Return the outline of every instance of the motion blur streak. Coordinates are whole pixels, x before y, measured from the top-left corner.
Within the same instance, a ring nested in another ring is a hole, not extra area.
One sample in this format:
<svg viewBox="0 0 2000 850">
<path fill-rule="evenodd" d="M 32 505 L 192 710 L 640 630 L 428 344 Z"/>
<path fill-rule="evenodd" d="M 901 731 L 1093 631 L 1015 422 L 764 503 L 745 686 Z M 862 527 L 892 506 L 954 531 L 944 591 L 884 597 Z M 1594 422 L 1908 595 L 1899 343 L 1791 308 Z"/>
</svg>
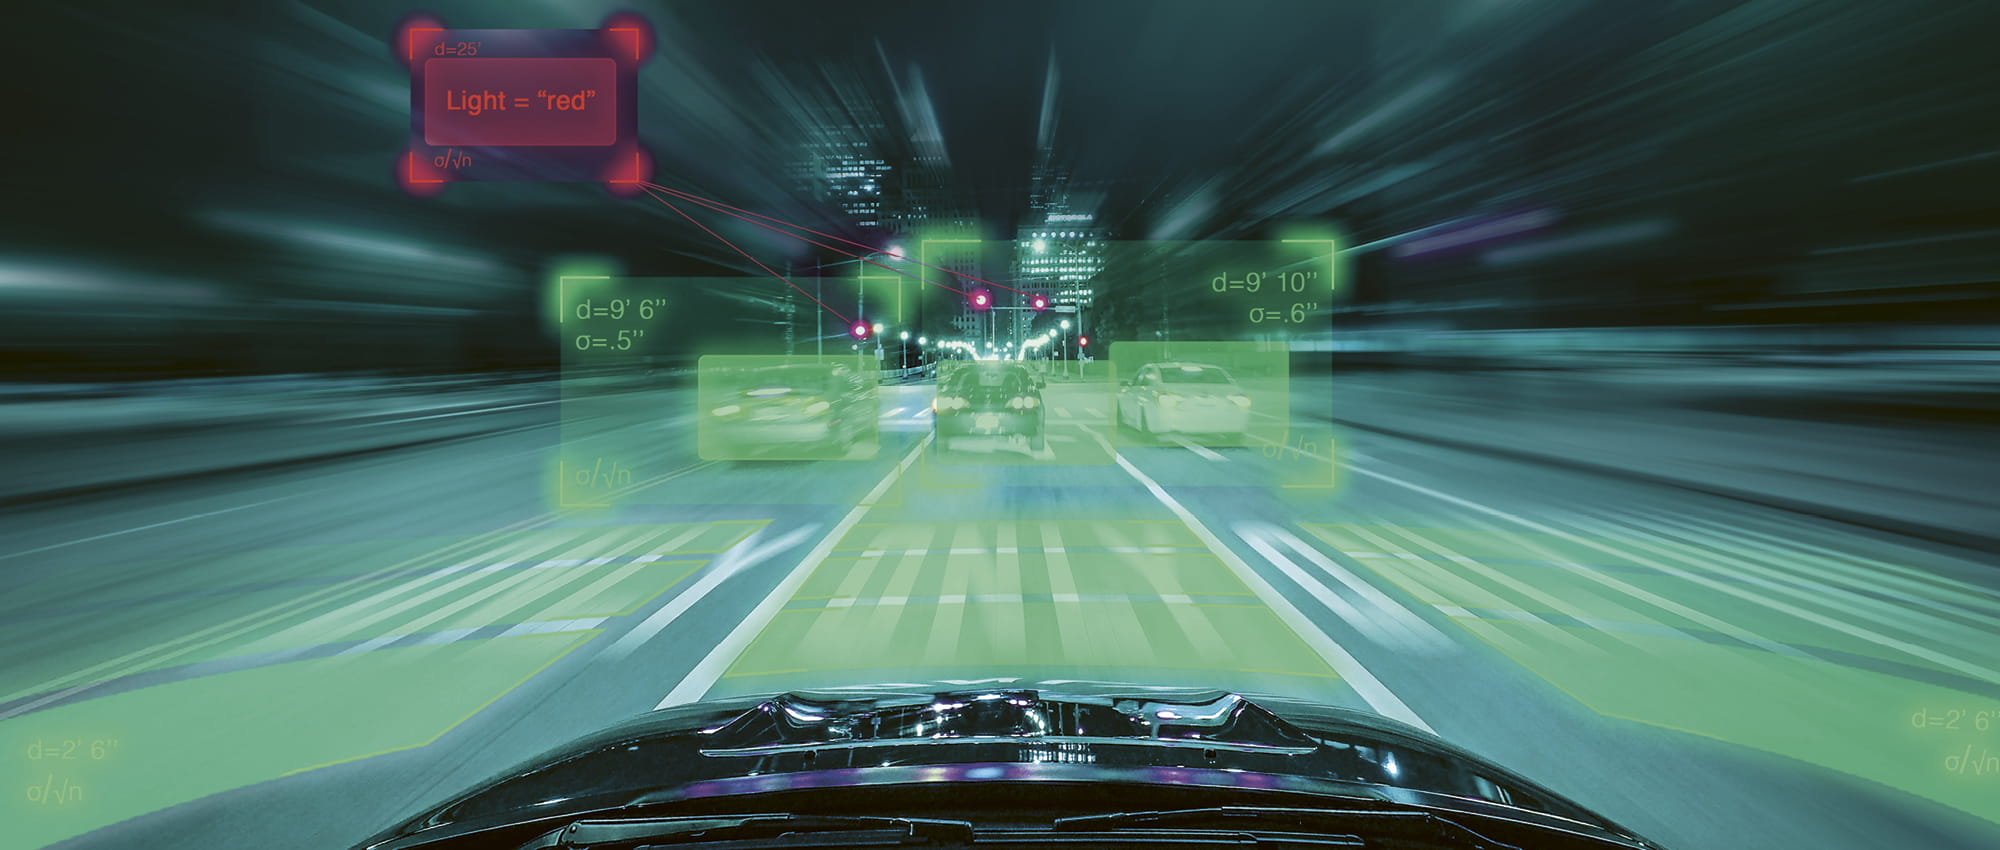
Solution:
<svg viewBox="0 0 2000 850">
<path fill-rule="evenodd" d="M 604 2 L 200 1 L 12 4 L 4 15 L 16 71 L 0 108 L 0 767 L 0 847 L 344 846 L 528 754 L 675 699 L 887 682 L 1043 678 L 1221 687 L 1398 710 L 1672 847 L 1993 847 L 2000 838 L 2000 487 L 2000 6 L 1943 0 L 1157 0 Z M 661 195 L 622 199 L 593 184 L 462 183 L 413 199 L 394 178 L 410 132 L 408 77 L 386 41 L 404 16 L 424 12 L 460 28 L 593 28 L 629 5 L 660 39 L 640 75 L 638 117 Z M 1296 314 L 1249 326 L 1173 263 L 1226 242 L 1314 275 Z M 1186 382 L 1202 349 L 1249 345 L 1281 367 L 1206 396 L 1235 439 L 1153 428 L 1203 397 L 1185 386 L 1132 384 L 1142 366 Z M 566 310 L 581 280 L 647 308 L 644 357 L 562 363 L 597 344 Z M 837 360 L 840 380 L 743 379 L 734 399 L 698 404 L 702 355 Z M 940 393 L 939 375 L 974 360 L 996 378 L 989 401 Z M 83 741 L 96 760 L 24 759 L 46 741 Z M 1113 362 L 1118 344 L 1156 346 L 1149 362 Z M 941 450 L 939 414 L 970 444 Z"/>
</svg>

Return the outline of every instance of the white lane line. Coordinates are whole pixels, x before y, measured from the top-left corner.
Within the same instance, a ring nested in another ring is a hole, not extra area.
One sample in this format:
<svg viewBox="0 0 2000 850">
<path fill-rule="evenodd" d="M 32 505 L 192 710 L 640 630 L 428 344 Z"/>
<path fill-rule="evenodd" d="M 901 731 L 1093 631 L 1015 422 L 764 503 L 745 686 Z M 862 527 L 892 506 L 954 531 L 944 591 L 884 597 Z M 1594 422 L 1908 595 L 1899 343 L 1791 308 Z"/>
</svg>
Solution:
<svg viewBox="0 0 2000 850">
<path fill-rule="evenodd" d="M 1398 535 L 1439 554 L 1454 564 L 1518 595 L 1539 603 L 1551 610 L 1580 621 L 1587 619 L 1581 610 L 1568 605 L 1553 595 L 1542 592 L 1529 583 L 1515 579 L 1478 561 L 1407 529 L 1385 527 L 1385 533 Z M 1545 627 L 1544 636 L 1582 655 L 1602 655 L 1604 651 L 1580 637 L 1570 633 L 1523 609 L 1519 609 L 1527 619 L 1523 620 Z M 1379 548 L 1396 549 L 1399 544 L 1358 526 L 1347 529 Z M 1425 565 L 1427 569 L 1443 572 L 1443 568 L 1422 555 L 1416 555 L 1414 560 Z M 1460 574 L 1458 580 L 1487 594 L 1500 596 Z"/>
<path fill-rule="evenodd" d="M 665 606 L 651 615 L 609 647 L 604 654 L 611 658 L 622 658 L 656 635 L 728 579 L 786 549 L 809 536 L 817 525 L 796 529 L 766 544 L 758 544 L 763 528 L 746 538 L 714 561 L 702 578 L 675 597 Z"/>
<path fill-rule="evenodd" d="M 1170 435 L 1169 440 L 1203 458 L 1212 462 L 1228 462 L 1227 457 L 1206 447 L 1196 444 L 1179 435 Z"/>
<path fill-rule="evenodd" d="M 218 510 L 186 516 L 175 519 L 153 523 L 16 552 L 0 556 L 0 561 L 39 553 L 57 549 L 203 518 L 225 514 L 300 497 L 310 493 L 295 493 L 289 495 Z"/>
<path fill-rule="evenodd" d="M 1093 431 L 1092 436 L 1114 455 L 1118 464 L 1173 513 L 1288 627 L 1321 658 L 1378 713 L 1425 730 L 1435 731 L 1357 660 L 1312 623 L 1309 618 L 1211 532 L 1187 509 L 1169 495 L 1160 485 L 1115 451 L 1102 436 Z"/>
<path fill-rule="evenodd" d="M 1491 534 L 1527 552 L 1539 555 L 1549 564 L 1560 567 L 1574 575 L 1587 579 L 1645 605 L 1673 614 L 1714 632 L 1732 637 L 1748 645 L 1755 646 L 1775 654 L 1801 658 L 1814 657 L 1798 649 L 1736 626 L 1704 612 L 1622 581 L 1596 567 L 1584 565 L 1565 558 L 1534 541 L 1494 523 L 1476 519 L 1469 521 L 1468 529 Z"/>
<path fill-rule="evenodd" d="M 561 403 L 558 399 L 486 408 L 480 408 L 430 415 L 374 422 L 362 423 L 362 427 L 387 425 L 493 412 Z"/>
<path fill-rule="evenodd" d="M 1354 575 L 1285 529 L 1260 521 L 1240 521 L 1230 528 L 1255 551 L 1365 637 L 1386 648 L 1421 656 L 1437 656 L 1457 653 L 1459 647 L 1442 632 L 1371 584 Z M 1352 603 L 1290 559 L 1279 549 L 1280 545 L 1290 549 L 1345 586 L 1364 603 L 1372 608 L 1373 614 Z"/>
<path fill-rule="evenodd" d="M 161 643 L 154 644 L 70 673 L 22 691 L 0 697 L 3 702 L 54 688 L 63 688 L 41 698 L 0 713 L 0 720 L 18 716 L 93 688 L 110 679 L 137 671 L 147 665 L 163 665 L 165 661 L 227 641 L 298 611 L 310 610 L 310 606 L 353 590 L 368 579 L 365 575 L 348 582 L 339 583 L 274 606 L 249 613 Z M 399 562 L 385 572 L 392 572 L 454 549 L 474 547 L 455 544 Z M 518 521 L 488 534 L 500 534 L 523 529 L 540 519 Z M 417 583 L 452 571 L 420 576 Z"/>
<path fill-rule="evenodd" d="M 908 408 L 904 406 L 899 406 L 891 409 L 881 414 L 880 418 L 887 419 L 894 417 Z"/>
<path fill-rule="evenodd" d="M 1084 409 L 1086 413 L 1095 418 L 1101 419 L 1105 414 L 1102 410 L 1092 407 L 1086 407 Z"/>
<path fill-rule="evenodd" d="M 471 569 L 476 564 L 463 564 L 394 584 L 368 597 L 354 601 L 288 627 L 251 645 L 265 644 L 281 646 L 299 642 L 324 643 L 319 637 L 328 635 L 343 636 L 362 631 L 438 600 L 457 598 L 461 592 L 484 577 Z M 534 537 L 514 542 L 496 557 L 482 560 L 511 563 L 523 554 L 560 551 L 574 542 L 574 534 L 554 540 Z M 452 575 L 458 576 L 441 584 L 433 583 Z"/>
<path fill-rule="evenodd" d="M 1852 581 L 1826 563 L 1792 559 L 1785 554 L 1757 544 L 1725 527 L 1712 526 L 1706 537 L 1694 528 L 1701 521 L 1679 516 L 1671 528 L 1627 511 L 1603 511 L 1604 516 L 1625 518 L 1622 524 L 1664 541 L 1680 541 L 1680 545 L 1724 550 L 1729 553 L 1729 565 L 1770 577 L 1775 583 L 1766 585 L 1804 600 L 1872 618 L 1890 627 L 1940 643 L 1974 646 L 1993 643 L 1990 630 L 1951 620 L 1940 619 L 1916 606 L 1995 623 L 1996 619 L 1971 611 L 1952 608 L 1936 601 L 1900 593 L 1890 587 L 1892 576 L 1881 576 L 1876 582 Z M 1678 559 L 1702 567 L 1711 567 L 1707 559 L 1678 555 Z"/>
<path fill-rule="evenodd" d="M 833 548 L 866 514 L 871 504 L 878 502 L 902 473 L 918 459 L 932 440 L 928 435 L 889 473 L 814 546 L 800 562 L 749 615 L 705 656 L 657 705 L 655 709 L 699 701 L 784 606 L 812 572 L 832 552 Z M 629 634 L 612 648 L 629 644 L 627 651 L 648 639 L 679 614 L 678 610 L 654 627 L 651 622 L 677 606 L 697 588 L 690 588 L 665 609 Z"/>
<path fill-rule="evenodd" d="M 571 619 L 528 622 L 515 625 L 502 633 L 501 637 L 512 637 L 539 634 L 547 634 L 587 630 L 597 628 L 608 618 L 602 617 L 588 617 Z"/>
<path fill-rule="evenodd" d="M 1068 409 L 1059 406 L 1052 409 L 1060 419 L 1068 419 L 1072 417 Z"/>
<path fill-rule="evenodd" d="M 1569 533 L 1542 523 L 1377 472 L 1355 468 L 1362 474 L 1474 510 L 1613 555 L 1636 565 L 1646 567 L 1811 623 L 1987 681 L 2000 681 L 2000 672 L 1897 639 L 1774 599 L 1769 599 L 1713 579 L 1601 544 L 1592 539 Z"/>
<path fill-rule="evenodd" d="M 1002 547 L 992 548 L 970 547 L 956 547 L 948 549 L 897 549 L 837 550 L 839 554 L 829 556 L 829 560 L 868 559 L 899 555 L 935 555 L 960 556 L 1038 554 L 1060 554 L 1069 551 L 1065 546 L 1051 546 L 1038 549 L 1031 547 Z M 1162 555 L 1199 554 L 1202 547 L 1194 545 L 1184 546 L 1152 545 L 1114 545 L 1107 546 L 1080 547 L 1079 552 L 1122 554 L 1151 554 Z"/>
<path fill-rule="evenodd" d="M 599 594 L 624 581 L 634 574 L 657 561 L 672 559 L 659 555 L 646 555 L 633 559 L 631 563 L 609 572 L 591 584 L 576 591 L 569 596 L 546 607 L 537 619 L 545 618 L 550 611 L 559 611 L 594 598 Z M 707 530 L 705 526 L 698 525 L 683 534 L 659 545 L 649 545 L 645 548 L 670 552 L 699 536 Z"/>
<path fill-rule="evenodd" d="M 1902 567 L 1759 532 L 1740 526 L 1727 526 L 1690 516 L 1680 516 L 1678 522 L 1709 529 L 1713 533 L 1740 538 L 1754 547 L 1818 571 L 1837 573 L 1847 586 L 1892 594 L 1911 603 L 1999 622 L 1989 613 L 1970 610 L 1975 607 L 2000 611 L 2000 607 L 1989 598 L 1999 596 L 1993 589 L 1973 585 L 1950 577 L 1912 571 Z M 1890 583 L 1908 589 L 1910 593 L 1896 593 L 1885 588 Z M 1917 577 L 1897 575 L 1898 570 Z M 1761 544 L 1750 541 L 1769 541 Z"/>
<path fill-rule="evenodd" d="M 1866 620 L 1871 612 L 1864 607 L 1874 601 L 1862 598 L 1864 605 L 1845 604 L 1833 593 L 1812 593 L 1790 588 L 1757 574 L 1762 570 L 1744 560 L 1737 559 L 1732 565 L 1741 569 L 1731 577 L 1764 589 L 1775 595 L 1767 596 L 1720 581 L 1690 570 L 1682 570 L 1654 561 L 1648 561 L 1626 554 L 1636 563 L 1662 570 L 1681 578 L 1848 635 L 1864 641 L 1942 666 L 1988 682 L 2000 681 L 2000 671 L 1915 643 L 1896 638 L 1846 619 L 1778 599 L 1776 595 L 1792 596 L 1805 604 L 1816 603 L 1839 613 Z M 1571 519 L 1572 524 L 1585 532 L 1627 538 L 1624 542 L 1664 558 L 1705 566 L 1704 561 L 1685 555 L 1680 555 L 1621 533 L 1621 525 L 1644 534 L 1646 530 L 1596 518 Z M 1934 636 L 1890 623 L 1878 623 L 1921 639 L 1928 639 Z"/>
</svg>

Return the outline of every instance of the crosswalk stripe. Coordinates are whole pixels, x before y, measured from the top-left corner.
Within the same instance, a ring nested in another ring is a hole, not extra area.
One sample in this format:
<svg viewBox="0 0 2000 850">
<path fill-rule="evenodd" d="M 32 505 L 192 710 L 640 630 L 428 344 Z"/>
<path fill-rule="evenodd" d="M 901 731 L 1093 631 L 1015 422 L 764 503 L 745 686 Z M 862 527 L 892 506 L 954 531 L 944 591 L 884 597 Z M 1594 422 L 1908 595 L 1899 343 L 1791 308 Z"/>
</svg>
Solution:
<svg viewBox="0 0 2000 850">
<path fill-rule="evenodd" d="M 1044 546 L 1044 564 L 1055 600 L 1053 608 L 1060 645 L 1065 647 L 1087 645 L 1091 639 L 1089 625 L 1080 606 L 1080 600 L 1071 566 L 1058 522 L 1044 521 L 1039 524 Z"/>
<path fill-rule="evenodd" d="M 532 536 L 473 560 L 409 581 L 402 582 L 368 597 L 328 611 L 256 642 L 253 646 L 281 647 L 302 641 L 317 643 L 335 641 L 341 636 L 363 631 L 433 600 L 453 594 L 490 576 L 475 568 L 485 564 L 514 562 L 531 553 L 553 552 L 567 546 L 569 535 L 554 538 Z M 426 584 L 452 576 L 451 580 L 420 591 Z"/>
<path fill-rule="evenodd" d="M 1748 591 L 1726 582 L 1627 552 L 1621 553 L 1587 538 L 1571 536 L 1578 542 L 1617 554 L 1638 565 L 1658 570 L 1763 607 L 1832 629 L 1852 637 L 1988 681 L 2000 680 L 2000 670 L 1995 670 L 1834 618 L 1787 602 Z M 1615 538 L 1620 536 L 1614 528 L 1600 521 L 1580 517 L 1569 523 L 1585 533 Z M 1632 544 L 1659 553 L 1658 549 L 1641 542 Z"/>
<path fill-rule="evenodd" d="M 1928 573 L 1905 575 L 1907 568 L 1766 534 L 1741 526 L 1725 527 L 1715 522 L 1684 516 L 1683 520 L 1703 527 L 1714 533 L 1724 533 L 1742 538 L 1764 551 L 1840 575 L 1847 585 L 1887 593 L 1890 586 L 1903 588 L 1910 593 L 1897 595 L 1915 604 L 1999 623 L 2000 617 L 1970 609 L 1977 608 L 2000 612 L 2000 591 Z"/>
<path fill-rule="evenodd" d="M 1444 557 L 1452 563 L 1478 574 L 1489 582 L 1574 619 L 1587 619 L 1584 612 L 1526 583 L 1505 575 L 1483 563 L 1452 550 L 1407 528 L 1384 528 L 1387 533 L 1399 535 Z M 1548 628 L 1547 637 L 1581 652 L 1602 655 L 1602 650 L 1565 630 L 1556 628 L 1539 616 L 1523 611 L 1534 623 Z M 1359 527 L 1354 527 L 1352 531 L 1373 543 L 1392 549 L 1394 544 Z M 1624 637 L 1613 635 L 1622 641 Z"/>
<path fill-rule="evenodd" d="M 1798 658 L 1810 658 L 1806 652 L 1770 639 L 1650 591 L 1550 551 L 1545 546 L 1487 522 L 1472 520 L 1472 527 L 1493 534 L 1572 572 L 1670 613 L 1764 650 Z M 1417 484 L 1362 466 L 1353 466 L 1352 471 L 1445 502 L 1510 522 L 1524 528 L 1587 546 L 1619 558 L 1630 558 L 1628 554 L 1521 516 Z"/>
<path fill-rule="evenodd" d="M 1905 610 L 1802 576 L 1771 570 L 1739 555 L 1730 557 L 1727 571 L 1716 569 L 1716 562 L 1632 538 L 1632 534 L 1617 534 L 1618 529 L 1665 541 L 1668 537 L 1646 527 L 1611 517 L 1608 512 L 1593 512 L 1594 518 L 1583 521 L 1604 526 L 1629 545 L 1721 575 L 1752 584 L 1775 596 L 1765 598 L 1745 591 L 1737 594 L 1763 605 L 1821 624 L 1840 623 L 1838 630 L 1861 639 L 1970 674 L 2000 677 L 2000 673 L 1922 646 L 1907 643 L 1805 607 L 1813 605 L 1918 638 L 1948 644 L 1962 644 L 1962 638 L 1980 640 L 1991 636 L 1976 629 L 1959 628 L 1960 636 L 1940 635 L 1938 631 L 1952 631 L 1932 617 Z M 1810 592 L 1786 585 L 1786 580 L 1801 582 L 1814 589 Z M 1797 606 L 1774 597 L 1785 596 L 1798 601 Z"/>
<path fill-rule="evenodd" d="M 650 558 L 640 558 L 616 570 L 611 571 L 591 584 L 544 608 L 542 613 L 531 619 L 540 620 L 549 619 L 548 612 L 560 611 L 589 599 L 618 584 L 655 561 Z M 706 528 L 698 526 L 660 545 L 649 547 L 660 551 L 671 552 L 703 533 Z"/>
</svg>

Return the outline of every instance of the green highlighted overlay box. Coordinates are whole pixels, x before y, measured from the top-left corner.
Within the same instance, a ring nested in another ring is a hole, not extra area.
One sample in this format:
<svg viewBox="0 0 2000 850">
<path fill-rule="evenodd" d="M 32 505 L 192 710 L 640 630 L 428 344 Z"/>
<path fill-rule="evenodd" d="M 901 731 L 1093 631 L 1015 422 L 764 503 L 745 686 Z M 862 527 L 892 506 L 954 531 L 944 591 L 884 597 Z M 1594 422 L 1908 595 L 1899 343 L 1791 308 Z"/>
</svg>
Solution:
<svg viewBox="0 0 2000 850">
<path fill-rule="evenodd" d="M 873 358 L 794 356 L 710 355 L 699 359 L 696 414 L 700 457 L 706 460 L 867 460 L 879 453 L 877 372 Z"/>
</svg>

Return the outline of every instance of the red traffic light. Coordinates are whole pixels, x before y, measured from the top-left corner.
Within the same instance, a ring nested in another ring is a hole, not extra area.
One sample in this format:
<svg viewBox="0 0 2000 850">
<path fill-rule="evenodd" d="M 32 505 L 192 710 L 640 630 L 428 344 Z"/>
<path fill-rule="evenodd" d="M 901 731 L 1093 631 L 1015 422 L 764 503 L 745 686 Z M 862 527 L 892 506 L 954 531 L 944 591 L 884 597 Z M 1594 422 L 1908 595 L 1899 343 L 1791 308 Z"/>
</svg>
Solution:
<svg viewBox="0 0 2000 850">
<path fill-rule="evenodd" d="M 1088 345 L 1089 339 L 1087 336 L 1078 336 L 1078 345 L 1081 347 Z"/>
<path fill-rule="evenodd" d="M 856 321 L 850 329 L 850 335 L 857 340 L 862 340 L 867 339 L 871 331 L 871 325 L 865 321 Z"/>
<path fill-rule="evenodd" d="M 1046 310 L 1049 303 L 1047 297 L 1040 295 L 1034 295 L 1031 300 L 1031 305 L 1032 309 L 1038 312 Z"/>
<path fill-rule="evenodd" d="M 971 307 L 976 310 L 987 310 L 991 305 L 991 298 L 990 294 L 984 291 L 976 291 L 970 295 L 969 300 Z"/>
</svg>

